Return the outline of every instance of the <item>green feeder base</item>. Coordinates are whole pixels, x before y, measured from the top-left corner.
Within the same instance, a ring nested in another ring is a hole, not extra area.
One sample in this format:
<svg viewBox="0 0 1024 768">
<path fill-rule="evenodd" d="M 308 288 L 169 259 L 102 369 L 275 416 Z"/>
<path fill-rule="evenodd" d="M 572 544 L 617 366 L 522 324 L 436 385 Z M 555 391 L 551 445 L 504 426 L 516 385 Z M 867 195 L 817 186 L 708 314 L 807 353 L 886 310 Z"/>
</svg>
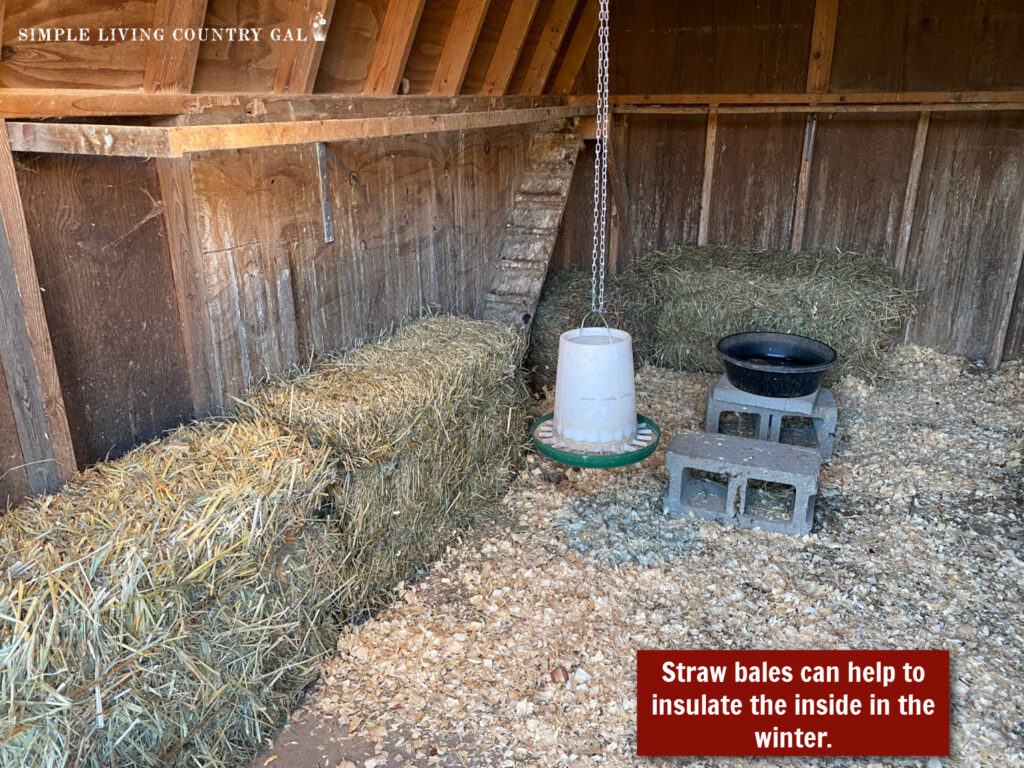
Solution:
<svg viewBox="0 0 1024 768">
<path fill-rule="evenodd" d="M 539 428 L 554 417 L 549 413 L 535 420 L 531 428 L 531 434 L 534 446 L 543 455 L 557 462 L 571 466 L 586 468 L 605 469 L 625 466 L 639 462 L 648 457 L 655 451 L 659 443 L 661 434 L 660 429 L 654 421 L 642 415 L 637 414 L 638 434 L 648 430 L 653 437 L 648 444 L 635 450 L 618 453 L 579 453 L 556 448 L 544 442 L 538 435 Z"/>
</svg>

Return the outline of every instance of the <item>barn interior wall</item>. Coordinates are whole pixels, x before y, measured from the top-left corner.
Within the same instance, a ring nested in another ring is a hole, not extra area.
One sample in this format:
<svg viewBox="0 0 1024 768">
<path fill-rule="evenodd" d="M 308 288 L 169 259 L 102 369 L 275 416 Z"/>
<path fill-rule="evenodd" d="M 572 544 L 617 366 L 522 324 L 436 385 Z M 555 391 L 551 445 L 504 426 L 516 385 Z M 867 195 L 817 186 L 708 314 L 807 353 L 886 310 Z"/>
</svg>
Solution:
<svg viewBox="0 0 1024 768">
<path fill-rule="evenodd" d="M 814 117 L 802 247 L 873 252 L 902 270 L 907 285 L 919 292 L 921 310 L 906 330 L 905 340 L 974 359 L 988 358 L 997 339 L 1004 282 L 1014 280 L 1024 244 L 1024 115 L 1020 111 L 932 114 L 925 140 L 915 204 L 907 216 L 910 237 L 900 255 L 901 229 L 919 114 L 821 112 Z M 775 93 L 804 91 L 815 2 L 780 0 L 739 8 L 740 4 L 666 4 L 642 0 L 612 6 L 612 94 Z M 915 91 L 992 90 L 1024 87 L 1024 6 L 992 0 L 898 3 L 881 0 L 843 0 L 839 5 L 829 91 Z M 636 255 L 675 243 L 698 243 L 708 117 L 690 114 L 622 114 L 615 123 L 612 149 L 622 180 L 611 196 L 625 224 L 612 233 L 618 269 Z M 767 110 L 758 114 L 719 114 L 708 210 L 708 243 L 788 250 L 792 243 L 808 115 Z M 553 264 L 586 266 L 591 254 L 592 164 L 578 164 Z M 1017 359 L 1024 353 L 1024 298 L 1017 290 L 1002 359 Z M 593 86 L 593 69 L 582 70 L 575 91 L 584 94 Z"/>
<path fill-rule="evenodd" d="M 18 170 L 35 258 L 79 466 L 119 453 L 197 415 L 225 408 L 261 378 L 307 359 L 310 353 L 337 350 L 376 335 L 406 317 L 434 308 L 477 315 L 488 290 L 529 136 L 529 128 L 515 127 L 330 145 L 327 155 L 335 240 L 325 243 L 316 145 L 206 153 L 191 158 L 190 181 L 199 242 L 203 304 L 198 314 L 213 342 L 209 354 L 187 357 L 185 336 L 168 246 L 168 232 L 156 161 L 59 155 L 19 155 Z M 204 376 L 214 383 L 213 409 L 190 388 L 190 381 Z M 20 461 L 0 455 L 0 474 Z M 6 434 L 5 412 L 0 409 L 0 426 Z"/>
</svg>

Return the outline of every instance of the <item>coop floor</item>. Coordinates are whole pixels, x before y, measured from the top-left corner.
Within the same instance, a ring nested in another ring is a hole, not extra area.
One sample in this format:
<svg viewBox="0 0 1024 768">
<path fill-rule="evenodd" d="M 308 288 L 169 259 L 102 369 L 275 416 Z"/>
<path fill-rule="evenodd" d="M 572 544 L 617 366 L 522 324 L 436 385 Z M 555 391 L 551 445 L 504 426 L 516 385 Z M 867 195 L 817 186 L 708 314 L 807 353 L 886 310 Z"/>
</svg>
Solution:
<svg viewBox="0 0 1024 768">
<path fill-rule="evenodd" d="M 626 766 L 642 764 L 714 765 L 935 766 L 922 760 L 849 758 L 641 760 L 635 756 L 635 653 L 636 649 L 946 648 L 952 652 L 952 756 L 941 765 L 1005 768 L 1024 764 L 1024 640 L 1020 614 L 1024 599 L 1021 450 L 1024 415 L 1024 366 L 1008 365 L 994 376 L 959 360 L 909 346 L 898 351 L 882 383 L 846 380 L 834 388 L 841 408 L 838 454 L 823 472 L 814 533 L 804 538 L 735 529 L 694 519 L 667 520 L 659 510 L 667 481 L 663 448 L 641 466 L 612 471 L 568 471 L 534 457 L 505 502 L 505 519 L 472 533 L 384 613 L 341 636 L 337 656 L 326 663 L 322 683 L 256 765 L 379 768 L 394 766 Z M 645 369 L 638 378 L 639 407 L 661 424 L 665 437 L 702 427 L 706 376 Z"/>
</svg>

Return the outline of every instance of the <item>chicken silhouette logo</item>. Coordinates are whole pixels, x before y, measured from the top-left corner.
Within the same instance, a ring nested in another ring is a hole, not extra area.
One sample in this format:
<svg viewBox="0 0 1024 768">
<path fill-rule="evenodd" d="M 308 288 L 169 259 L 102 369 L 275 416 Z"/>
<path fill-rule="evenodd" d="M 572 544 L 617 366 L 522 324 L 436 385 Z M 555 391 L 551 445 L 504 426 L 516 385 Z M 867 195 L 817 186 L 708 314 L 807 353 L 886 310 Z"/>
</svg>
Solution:
<svg viewBox="0 0 1024 768">
<path fill-rule="evenodd" d="M 326 20 L 324 16 L 321 12 L 318 12 L 314 18 L 312 26 L 312 34 L 315 41 L 320 42 L 325 41 L 327 34 Z"/>
</svg>

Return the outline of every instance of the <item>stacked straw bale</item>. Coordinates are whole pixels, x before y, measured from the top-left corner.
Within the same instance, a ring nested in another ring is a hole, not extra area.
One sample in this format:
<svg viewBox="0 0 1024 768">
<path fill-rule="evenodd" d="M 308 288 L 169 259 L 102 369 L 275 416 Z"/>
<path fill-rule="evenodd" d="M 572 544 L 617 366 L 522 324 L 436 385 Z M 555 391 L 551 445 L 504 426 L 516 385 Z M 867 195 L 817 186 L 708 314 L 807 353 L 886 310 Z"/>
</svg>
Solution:
<svg viewBox="0 0 1024 768">
<path fill-rule="evenodd" d="M 504 493 L 522 451 L 525 390 L 520 373 L 522 344 L 512 329 L 483 322 L 438 315 L 403 327 L 393 336 L 322 362 L 314 371 L 278 381 L 257 393 L 245 406 L 249 414 L 272 419 L 330 449 L 338 461 L 342 480 L 330 489 L 338 527 L 345 539 L 346 557 L 337 563 L 339 580 L 344 584 L 343 602 L 365 612 L 379 607 L 393 585 L 412 576 L 423 563 L 433 560 L 452 539 L 453 533 L 493 507 Z"/>
<path fill-rule="evenodd" d="M 324 362 L 312 370 L 264 386 L 243 409 L 243 420 L 193 425 L 82 474 L 66 491 L 11 511 L 0 522 L 0 694 L 0 766 L 71 766 L 244 765 L 282 722 L 315 677 L 319 660 L 332 649 L 339 625 L 384 603 L 395 585 L 440 555 L 460 527 L 487 513 L 505 490 L 520 451 L 524 389 L 519 375 L 520 341 L 510 329 L 470 320 L 438 317 L 405 326 L 397 335 Z"/>
<path fill-rule="evenodd" d="M 840 363 L 829 373 L 828 381 L 850 374 L 871 378 L 878 373 L 880 357 L 913 313 L 913 295 L 903 288 L 899 274 L 876 257 L 854 253 L 824 252 L 777 252 L 717 246 L 677 246 L 638 258 L 620 275 L 610 277 L 608 295 L 624 329 L 633 335 L 638 358 L 652 364 L 687 371 L 721 371 L 715 348 L 719 339 L 734 332 L 763 331 L 794 333 L 822 340 L 836 348 Z M 575 322 L 581 302 L 589 303 L 589 272 L 553 277 L 538 310 L 528 363 L 540 367 L 557 358 L 557 336 Z"/>
<path fill-rule="evenodd" d="M 89 471 L 64 492 L 9 512 L 0 525 L 2 645 L 0 660 L 0 763 L 4 766 L 153 766 L 171 764 L 227 764 L 249 754 L 282 722 L 299 694 L 313 679 L 316 658 L 332 645 L 325 616 L 337 591 L 330 568 L 331 535 L 319 515 L 336 470 L 328 453 L 268 422 L 189 427 Z"/>
</svg>

